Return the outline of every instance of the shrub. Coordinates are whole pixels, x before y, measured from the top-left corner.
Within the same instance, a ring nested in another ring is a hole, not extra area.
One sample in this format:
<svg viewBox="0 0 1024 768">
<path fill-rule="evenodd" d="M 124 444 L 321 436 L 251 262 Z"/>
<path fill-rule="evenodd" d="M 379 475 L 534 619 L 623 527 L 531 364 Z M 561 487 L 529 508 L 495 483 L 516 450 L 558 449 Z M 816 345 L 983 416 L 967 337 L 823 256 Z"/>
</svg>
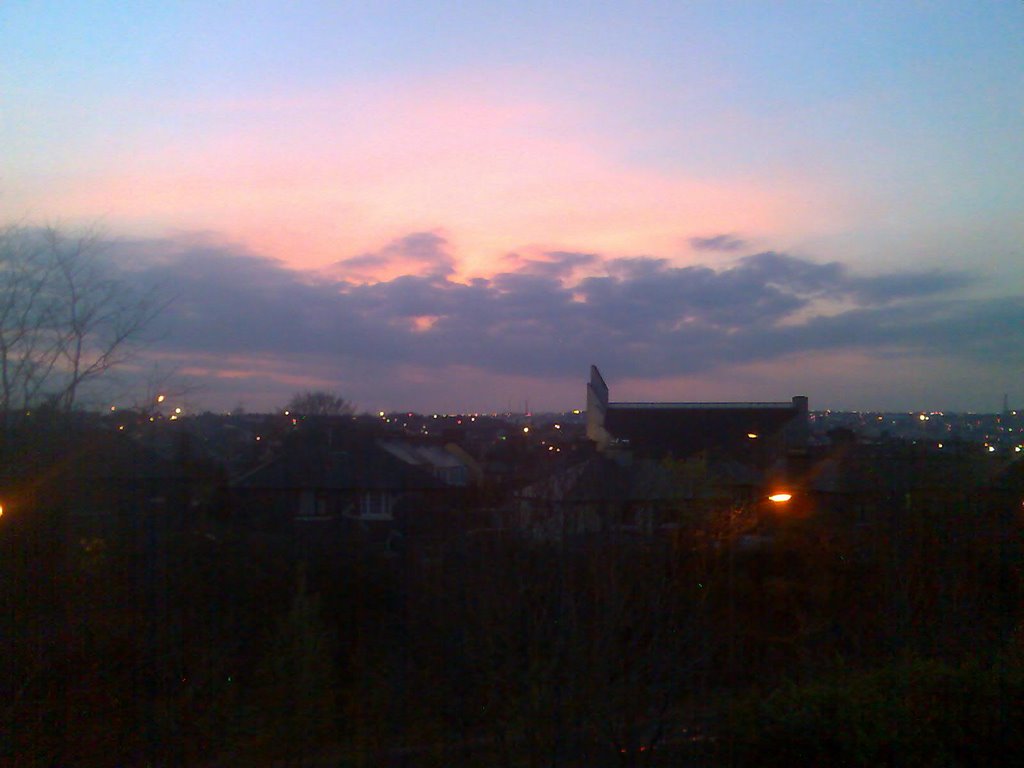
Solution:
<svg viewBox="0 0 1024 768">
<path fill-rule="evenodd" d="M 766 696 L 752 697 L 739 705 L 728 727 L 739 764 L 763 766 L 820 765 L 847 766 L 998 764 L 1024 747 L 1024 671 L 1020 666 L 997 663 L 985 668 L 973 663 L 957 667 L 935 661 L 911 660 L 892 663 L 876 670 L 840 673 L 826 680 L 802 685 L 787 683 Z"/>
</svg>

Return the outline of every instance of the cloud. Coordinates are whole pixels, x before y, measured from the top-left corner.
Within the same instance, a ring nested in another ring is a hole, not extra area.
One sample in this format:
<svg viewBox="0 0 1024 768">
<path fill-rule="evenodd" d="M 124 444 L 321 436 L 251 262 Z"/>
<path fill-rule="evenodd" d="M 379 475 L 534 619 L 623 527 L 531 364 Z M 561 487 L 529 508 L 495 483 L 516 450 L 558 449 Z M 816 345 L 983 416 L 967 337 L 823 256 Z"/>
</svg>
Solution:
<svg viewBox="0 0 1024 768">
<path fill-rule="evenodd" d="M 543 258 L 539 259 L 523 257 L 518 254 L 509 254 L 505 259 L 505 264 L 516 272 L 551 278 L 566 279 L 578 270 L 600 263 L 601 259 L 597 254 L 565 251 L 550 251 L 543 254 Z"/>
<path fill-rule="evenodd" d="M 477 371 L 482 375 L 559 379 L 578 377 L 591 361 L 640 378 L 704 374 L 729 367 L 816 353 L 856 352 L 879 355 L 903 352 L 983 363 L 1024 362 L 1024 299 L 975 300 L 956 294 L 972 281 L 965 273 L 929 271 L 858 275 L 837 262 L 820 263 L 778 252 L 753 254 L 725 267 L 675 266 L 664 260 L 645 257 L 606 259 L 594 253 L 551 252 L 538 259 L 511 258 L 504 273 L 461 283 L 451 277 L 455 260 L 443 238 L 429 232 L 402 237 L 375 253 L 342 260 L 339 273 L 297 271 L 234 246 L 184 238 L 131 244 L 135 257 L 124 278 L 146 285 L 159 284 L 178 297 L 167 311 L 158 351 L 185 360 L 190 354 L 210 360 L 251 358 L 282 381 L 303 373 L 322 379 L 331 367 L 377 372 L 394 386 L 401 370 L 432 371 L 439 380 L 452 371 Z M 362 282 L 351 278 L 356 271 L 411 265 L 417 272 Z"/>
<path fill-rule="evenodd" d="M 705 237 L 690 237 L 689 243 L 693 249 L 700 251 L 738 251 L 746 245 L 745 241 L 732 234 L 720 234 L 715 236 Z"/>
<path fill-rule="evenodd" d="M 613 276 L 631 278 L 652 277 L 669 266 L 669 259 L 649 257 L 623 257 L 607 261 L 605 265 L 608 273 Z"/>
<path fill-rule="evenodd" d="M 453 274 L 455 261 L 449 250 L 447 240 L 436 232 L 419 232 L 410 234 L 391 242 L 379 251 L 366 253 L 334 262 L 325 270 L 326 274 L 343 279 L 364 282 L 395 277 L 404 274 L 414 274 L 440 278 Z"/>
<path fill-rule="evenodd" d="M 851 283 L 858 301 L 868 304 L 885 303 L 899 298 L 921 297 L 948 292 L 965 286 L 971 279 L 968 273 L 933 270 L 855 278 Z"/>
</svg>

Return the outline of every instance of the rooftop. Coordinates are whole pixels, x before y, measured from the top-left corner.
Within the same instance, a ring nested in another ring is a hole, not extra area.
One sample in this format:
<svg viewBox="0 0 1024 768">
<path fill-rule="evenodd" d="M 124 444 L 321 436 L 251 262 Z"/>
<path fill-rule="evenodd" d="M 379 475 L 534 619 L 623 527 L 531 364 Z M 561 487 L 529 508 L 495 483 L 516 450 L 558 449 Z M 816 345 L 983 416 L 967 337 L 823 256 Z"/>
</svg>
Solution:
<svg viewBox="0 0 1024 768">
<path fill-rule="evenodd" d="M 664 410 L 721 410 L 778 409 L 793 410 L 795 404 L 791 401 L 782 401 L 780 402 L 611 402 L 607 404 L 607 409 L 628 410 L 645 410 L 649 409 Z"/>
</svg>

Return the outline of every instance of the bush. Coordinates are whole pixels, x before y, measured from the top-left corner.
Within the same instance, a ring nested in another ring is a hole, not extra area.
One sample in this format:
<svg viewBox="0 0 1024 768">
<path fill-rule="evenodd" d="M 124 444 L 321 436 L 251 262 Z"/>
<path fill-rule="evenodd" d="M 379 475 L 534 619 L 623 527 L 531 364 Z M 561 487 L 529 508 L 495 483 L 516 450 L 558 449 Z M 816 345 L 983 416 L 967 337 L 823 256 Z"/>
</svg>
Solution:
<svg viewBox="0 0 1024 768">
<path fill-rule="evenodd" d="M 765 697 L 752 697 L 738 707 L 729 727 L 739 765 L 775 766 L 810 765 L 856 766 L 1000 764 L 1024 747 L 1024 669 L 998 663 L 986 668 L 973 664 L 955 667 L 937 661 L 913 660 L 894 663 L 876 670 L 841 673 L 828 680 L 802 685 L 786 684 Z"/>
</svg>

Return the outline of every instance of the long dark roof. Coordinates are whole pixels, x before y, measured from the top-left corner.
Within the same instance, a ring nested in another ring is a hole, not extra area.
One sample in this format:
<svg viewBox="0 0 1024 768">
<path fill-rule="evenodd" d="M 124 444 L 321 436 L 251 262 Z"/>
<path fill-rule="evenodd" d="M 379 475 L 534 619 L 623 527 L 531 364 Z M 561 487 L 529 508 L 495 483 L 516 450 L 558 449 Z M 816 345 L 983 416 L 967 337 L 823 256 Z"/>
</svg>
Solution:
<svg viewBox="0 0 1024 768">
<path fill-rule="evenodd" d="M 755 441 L 769 439 L 782 431 L 800 412 L 790 403 L 732 403 L 692 404 L 610 403 L 605 416 L 605 429 L 616 439 L 628 442 L 633 450 L 654 454 L 671 454 L 679 458 L 703 451 L 725 450 L 730 453 L 745 452 L 756 447 Z"/>
<path fill-rule="evenodd" d="M 609 409 L 630 410 L 721 410 L 777 409 L 794 410 L 792 401 L 773 401 L 771 402 L 615 402 L 607 404 Z"/>
</svg>

